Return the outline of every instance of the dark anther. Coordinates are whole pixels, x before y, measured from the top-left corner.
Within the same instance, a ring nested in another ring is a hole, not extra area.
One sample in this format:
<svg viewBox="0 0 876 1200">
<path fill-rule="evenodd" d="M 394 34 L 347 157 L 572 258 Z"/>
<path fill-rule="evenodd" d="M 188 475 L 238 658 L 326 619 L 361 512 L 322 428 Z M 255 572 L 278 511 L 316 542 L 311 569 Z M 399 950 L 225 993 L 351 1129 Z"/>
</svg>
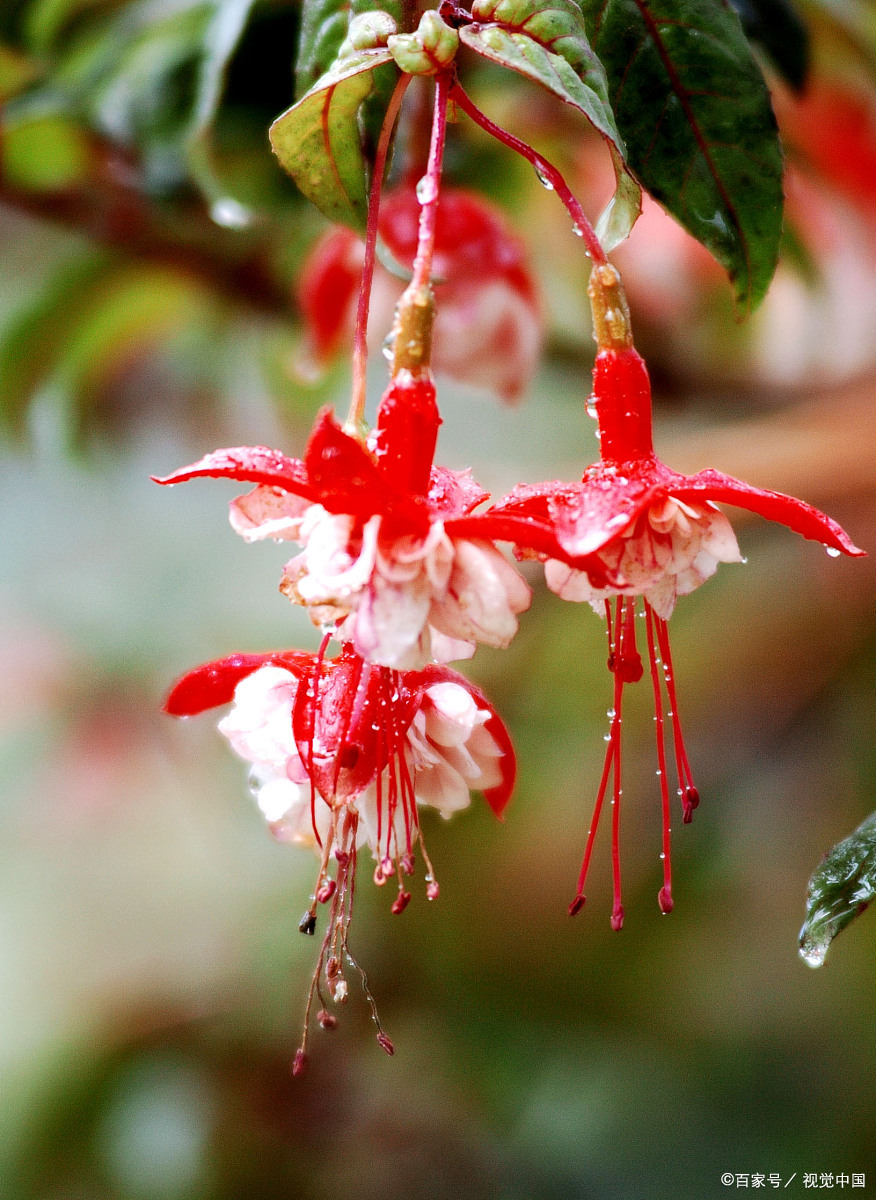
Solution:
<svg viewBox="0 0 876 1200">
<path fill-rule="evenodd" d="M 377 1035 L 377 1042 L 385 1051 L 388 1055 L 392 1056 L 394 1053 L 394 1046 L 391 1040 L 385 1033 L 382 1032 Z"/>
<path fill-rule="evenodd" d="M 471 14 L 452 0 L 441 0 L 438 9 L 439 16 L 448 25 L 454 28 L 458 28 L 473 22 L 473 18 Z"/>
<path fill-rule="evenodd" d="M 397 915 L 404 911 L 411 899 L 411 893 L 400 890 L 396 898 L 391 907 L 391 912 Z"/>
<path fill-rule="evenodd" d="M 584 906 L 586 898 L 584 895 L 577 895 L 569 905 L 568 912 L 570 916 L 576 916 Z"/>
<path fill-rule="evenodd" d="M 298 927 L 300 932 L 307 935 L 314 935 L 316 926 L 316 917 L 315 913 L 308 911 L 302 917 L 299 922 Z"/>
</svg>

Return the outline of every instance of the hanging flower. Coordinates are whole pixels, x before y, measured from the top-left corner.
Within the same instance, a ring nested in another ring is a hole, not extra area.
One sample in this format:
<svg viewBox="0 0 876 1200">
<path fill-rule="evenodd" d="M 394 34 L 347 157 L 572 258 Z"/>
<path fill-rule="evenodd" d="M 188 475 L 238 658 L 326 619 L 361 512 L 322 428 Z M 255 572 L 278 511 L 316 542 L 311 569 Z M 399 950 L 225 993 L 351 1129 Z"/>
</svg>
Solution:
<svg viewBox="0 0 876 1200">
<path fill-rule="evenodd" d="M 331 626 L 368 661 L 397 669 L 415 669 L 433 658 L 442 661 L 471 656 L 477 643 L 506 647 L 517 630 L 517 615 L 530 605 L 529 587 L 492 541 L 512 537 L 535 552 L 565 557 L 548 524 L 472 513 L 487 497 L 467 473 L 431 466 L 440 423 L 432 380 L 401 371 L 392 382 L 381 402 L 375 430 L 366 445 L 343 430 L 327 409 L 318 416 L 302 461 L 260 446 L 219 450 L 157 482 L 168 485 L 199 477 L 231 478 L 256 484 L 255 490 L 231 502 L 231 524 L 248 542 L 267 538 L 297 542 L 304 550 L 287 564 L 279 587 L 290 600 L 307 606 L 316 625 Z"/>
<path fill-rule="evenodd" d="M 346 968 L 358 970 L 377 1022 L 373 1000 L 348 944 L 358 852 L 367 846 L 375 860 L 374 883 L 398 882 L 391 912 L 402 913 L 412 897 L 408 887 L 418 853 L 424 860 L 428 899 L 437 898 L 440 889 L 423 841 L 418 808 L 430 805 L 445 818 L 470 803 L 470 789 L 481 791 L 496 816 L 501 816 L 511 796 L 516 770 L 513 748 L 505 725 L 478 689 L 448 667 L 432 665 L 415 672 L 399 672 L 366 662 L 348 645 L 334 661 L 325 658 L 326 639 L 319 654 L 293 650 L 251 655 L 239 654 L 195 668 L 176 683 L 164 704 L 169 714 L 184 718 L 233 701 L 233 708 L 218 726 L 238 754 L 251 765 L 251 782 L 260 809 L 277 839 L 313 847 L 321 859 L 311 902 L 298 927 L 307 935 L 316 931 L 318 905 L 328 905 L 328 922 L 307 1004 L 305 1042 L 312 1003 L 319 998 L 319 1023 L 330 1028 L 337 1022 L 328 1009 L 326 993 L 337 1003 L 347 998 Z M 391 1054 L 393 1046 L 378 1024 L 378 1041 Z M 299 1072 L 305 1066 L 304 1042 L 295 1062 Z"/>
<path fill-rule="evenodd" d="M 519 399 L 528 386 L 538 364 L 543 337 L 543 322 L 536 288 L 522 244 L 499 211 L 476 193 L 460 189 L 442 188 L 438 210 L 434 250 L 435 292 L 439 304 L 434 333 L 433 368 L 465 383 L 492 390 L 509 403 Z M 352 230 L 338 227 L 327 232 L 314 246 L 303 268 L 298 293 L 306 329 L 309 359 L 317 370 L 324 368 L 352 338 L 364 252 L 363 243 Z M 380 207 L 379 232 L 383 247 L 402 270 L 411 270 L 417 247 L 420 204 L 414 184 L 405 184 L 385 194 Z M 379 345 L 405 284 L 385 267 L 377 267 L 371 298 L 371 327 Z"/>
<path fill-rule="evenodd" d="M 742 561 L 733 531 L 716 501 L 751 510 L 823 545 L 830 554 L 863 555 L 835 521 L 798 499 L 751 486 L 709 468 L 689 477 L 674 471 L 658 459 L 653 450 L 650 385 L 645 363 L 633 347 L 626 304 L 616 270 L 607 264 L 594 267 L 590 285 L 598 344 L 591 406 L 599 425 L 600 461 L 587 469 L 580 483 L 547 483 L 519 486 L 489 512 L 495 517 L 550 525 L 566 555 L 566 562 L 546 556 L 545 571 L 548 586 L 564 599 L 589 602 L 607 618 L 609 665 L 615 680 L 608 746 L 572 912 L 580 910 L 594 840 L 608 786 L 612 782 L 612 828 L 614 891 L 613 928 L 623 925 L 618 844 L 621 797 L 621 714 L 624 685 L 638 681 L 644 673 L 636 635 L 636 600 L 642 599 L 649 667 L 654 692 L 659 776 L 662 796 L 664 881 L 658 897 L 662 912 L 671 911 L 670 800 L 666 760 L 665 718 L 670 720 L 678 790 L 686 823 L 699 801 L 681 731 L 667 625 L 678 596 L 689 593 L 714 574 L 719 563 Z"/>
</svg>

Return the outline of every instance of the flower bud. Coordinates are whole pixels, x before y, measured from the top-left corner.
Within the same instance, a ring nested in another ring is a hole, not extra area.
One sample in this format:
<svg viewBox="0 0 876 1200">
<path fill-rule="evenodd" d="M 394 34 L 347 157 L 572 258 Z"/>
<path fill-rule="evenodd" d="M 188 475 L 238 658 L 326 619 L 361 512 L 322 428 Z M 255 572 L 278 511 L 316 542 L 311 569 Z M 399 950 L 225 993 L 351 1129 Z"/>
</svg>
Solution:
<svg viewBox="0 0 876 1200">
<path fill-rule="evenodd" d="M 351 54 L 355 52 L 385 47 L 390 36 L 397 34 L 397 23 L 390 14 L 380 10 L 375 10 L 354 16 L 350 22 L 346 38 L 339 51 L 339 57 Z"/>
<path fill-rule="evenodd" d="M 425 75 L 434 74 L 450 65 L 454 60 L 459 44 L 459 33 L 447 25 L 435 10 L 429 10 L 422 15 L 416 34 L 397 34 L 388 38 L 387 45 L 401 71 L 414 75 Z"/>
</svg>

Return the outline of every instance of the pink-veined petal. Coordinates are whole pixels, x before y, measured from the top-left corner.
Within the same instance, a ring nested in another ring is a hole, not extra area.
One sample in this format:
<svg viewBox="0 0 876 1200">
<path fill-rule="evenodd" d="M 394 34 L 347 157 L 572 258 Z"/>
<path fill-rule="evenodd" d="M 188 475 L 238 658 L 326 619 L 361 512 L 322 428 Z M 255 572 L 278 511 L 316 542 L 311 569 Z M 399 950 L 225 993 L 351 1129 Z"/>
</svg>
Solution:
<svg viewBox="0 0 876 1200">
<path fill-rule="evenodd" d="M 480 708 L 488 712 L 489 716 L 483 727 L 491 735 L 501 752 L 499 763 L 502 782 L 483 791 L 483 795 L 494 814 L 501 819 L 513 792 L 516 779 L 516 757 L 510 735 L 502 719 L 480 690 L 463 676 L 448 667 L 431 664 L 421 671 L 408 673 L 405 677 L 406 687 L 416 690 L 418 695 L 437 683 L 452 682 L 466 689 Z"/>
</svg>

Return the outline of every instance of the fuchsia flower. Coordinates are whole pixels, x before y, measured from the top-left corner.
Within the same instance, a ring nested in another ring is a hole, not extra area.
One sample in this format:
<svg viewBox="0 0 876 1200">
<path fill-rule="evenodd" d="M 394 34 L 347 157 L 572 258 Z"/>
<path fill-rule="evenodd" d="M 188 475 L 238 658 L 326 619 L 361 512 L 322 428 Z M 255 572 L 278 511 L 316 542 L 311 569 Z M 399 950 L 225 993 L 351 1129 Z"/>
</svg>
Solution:
<svg viewBox="0 0 876 1200">
<path fill-rule="evenodd" d="M 439 199 L 434 250 L 435 290 L 439 306 L 436 318 L 432 362 L 434 369 L 467 383 L 492 390 L 507 402 L 520 399 L 537 367 L 543 335 L 543 323 L 535 285 L 522 244 L 501 214 L 478 194 L 460 189 L 444 188 Z M 329 231 L 316 243 L 303 268 L 298 293 L 314 366 L 323 368 L 352 337 L 365 246 L 352 230 L 340 227 Z M 413 185 L 405 185 L 385 194 L 379 210 L 379 234 L 385 248 L 402 269 L 411 269 L 417 247 L 420 204 Z M 382 339 L 404 285 L 384 267 L 376 269 L 371 297 L 371 326 Z"/>
<path fill-rule="evenodd" d="M 238 754 L 252 765 L 252 784 L 260 808 L 277 838 L 315 847 L 321 859 L 311 904 L 298 926 L 306 934 L 315 933 L 317 904 L 329 904 L 329 921 L 308 1000 L 308 1015 L 315 995 L 320 999 L 319 1023 L 330 1028 L 337 1022 L 326 1009 L 323 982 L 336 1003 L 346 999 L 345 965 L 358 967 L 347 945 L 358 850 L 367 845 L 376 860 L 375 881 L 379 886 L 395 876 L 399 887 L 391 911 L 401 913 L 411 899 L 407 886 L 418 851 L 425 862 L 428 899 L 437 898 L 438 884 L 423 842 L 417 807 L 429 805 L 446 817 L 470 803 L 469 789 L 480 790 L 496 815 L 501 817 L 513 789 L 516 766 L 511 740 L 500 718 L 478 689 L 450 668 L 431 664 L 420 671 L 399 672 L 366 662 L 348 645 L 334 661 L 324 658 L 325 640 L 321 652 L 285 651 L 233 656 L 195 668 L 174 685 L 164 707 L 172 716 L 191 716 L 233 701 L 233 709 L 218 725 Z M 392 1044 L 377 1024 L 380 1043 L 391 1054 Z M 296 1059 L 296 1070 L 304 1069 L 304 1044 Z"/>
<path fill-rule="evenodd" d="M 286 565 L 280 589 L 294 602 L 307 605 L 316 624 L 337 626 L 338 635 L 370 662 L 398 669 L 417 669 L 433 658 L 442 661 L 471 656 L 477 643 L 505 647 L 517 630 L 517 615 L 529 607 L 531 591 L 516 570 L 493 545 L 493 538 L 513 538 L 538 553 L 566 557 L 548 524 L 472 512 L 487 497 L 468 474 L 431 465 L 440 421 L 432 380 L 403 371 L 392 381 L 379 406 L 376 426 L 367 446 L 343 430 L 326 409 L 317 419 L 302 461 L 259 446 L 220 450 L 158 481 L 166 485 L 204 476 L 230 478 L 257 484 L 254 490 L 231 503 L 231 525 L 250 542 L 267 537 L 298 542 L 304 550 Z"/>
<path fill-rule="evenodd" d="M 636 637 L 636 597 L 643 599 L 647 650 L 655 702 L 658 762 L 662 801 L 664 881 L 658 899 L 664 913 L 672 909 L 670 849 L 670 798 L 666 765 L 665 720 L 670 719 L 678 786 L 685 822 L 689 822 L 699 799 L 682 737 L 671 658 L 667 622 L 678 596 L 691 592 L 715 572 L 719 562 L 740 562 L 741 558 L 731 526 L 714 502 L 723 502 L 753 511 L 825 546 L 830 554 L 863 555 L 836 521 L 797 499 L 751 486 L 709 468 L 689 477 L 674 471 L 658 459 L 653 450 L 650 387 L 646 366 L 632 345 L 626 306 L 615 269 L 607 264 L 594 267 L 591 289 L 599 350 L 593 371 L 594 391 L 591 401 L 599 425 L 600 461 L 587 469 L 580 483 L 521 484 L 489 512 L 495 517 L 533 520 L 541 530 L 548 523 L 565 553 L 565 563 L 546 555 L 545 572 L 548 585 L 565 600 L 588 601 L 607 618 L 609 665 L 615 680 L 610 736 L 575 899 L 569 909 L 573 914 L 582 908 L 588 866 L 609 779 L 613 777 L 612 849 L 614 884 L 613 928 L 620 929 L 623 923 L 618 842 L 621 790 L 621 709 L 625 684 L 638 681 L 644 672 Z"/>
</svg>

